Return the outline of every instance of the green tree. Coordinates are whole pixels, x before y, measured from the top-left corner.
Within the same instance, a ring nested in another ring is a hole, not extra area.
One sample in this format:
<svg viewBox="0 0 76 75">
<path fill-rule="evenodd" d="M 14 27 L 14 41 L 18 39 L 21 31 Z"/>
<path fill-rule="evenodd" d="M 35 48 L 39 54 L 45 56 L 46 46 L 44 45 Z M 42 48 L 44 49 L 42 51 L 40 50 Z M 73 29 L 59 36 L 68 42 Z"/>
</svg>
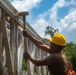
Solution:
<svg viewBox="0 0 76 75">
<path fill-rule="evenodd" d="M 44 42 L 45 44 L 50 41 L 48 40 L 50 39 L 43 38 L 42 37 L 42 42 Z"/>
<path fill-rule="evenodd" d="M 50 37 L 54 37 L 53 36 L 56 32 L 59 33 L 59 30 L 57 29 L 55 29 L 49 26 L 47 26 L 45 31 L 45 35 L 50 35 Z"/>
<path fill-rule="evenodd" d="M 67 42 L 66 48 L 65 46 L 64 50 L 68 59 L 72 64 L 73 66 L 73 68 L 76 72 L 76 44 L 73 42 L 69 42 L 68 44 Z"/>
<path fill-rule="evenodd" d="M 24 59 L 22 62 L 22 70 L 25 70 L 26 72 L 27 68 L 26 61 Z"/>
</svg>

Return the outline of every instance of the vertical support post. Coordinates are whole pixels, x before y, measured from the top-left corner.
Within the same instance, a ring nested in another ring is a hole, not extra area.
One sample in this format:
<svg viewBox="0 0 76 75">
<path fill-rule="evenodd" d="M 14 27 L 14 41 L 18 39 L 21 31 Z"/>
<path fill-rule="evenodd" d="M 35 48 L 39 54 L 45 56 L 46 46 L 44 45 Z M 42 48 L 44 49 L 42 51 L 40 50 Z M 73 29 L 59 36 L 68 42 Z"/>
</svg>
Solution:
<svg viewBox="0 0 76 75">
<path fill-rule="evenodd" d="M 37 49 L 39 48 L 35 47 L 35 57 L 38 58 L 38 50 Z M 35 66 L 36 68 L 36 75 L 40 75 L 39 71 L 39 67 Z"/>
<path fill-rule="evenodd" d="M 1 25 L 1 8 L 0 10 L 0 75 L 3 75 L 3 71 L 2 60 L 2 38 Z"/>
<path fill-rule="evenodd" d="M 15 46 L 14 59 L 14 71 L 16 75 L 18 75 L 18 27 L 15 23 Z"/>
<path fill-rule="evenodd" d="M 28 75 L 31 75 L 30 65 L 30 61 L 28 59 L 27 62 L 27 69 Z M 29 51 L 31 47 L 31 42 L 28 38 L 27 41 L 27 45 Z"/>
<path fill-rule="evenodd" d="M 41 69 L 41 74 L 44 75 L 44 66 L 42 66 Z M 45 52 L 41 51 L 41 58 L 44 58 L 44 53 Z"/>
<path fill-rule="evenodd" d="M 9 75 L 13 75 L 13 71 L 11 59 L 10 51 L 10 47 L 8 41 L 7 32 L 5 22 L 5 13 L 2 9 L 1 22 L 1 26 L 2 34 L 4 42 L 5 49 L 6 55 L 6 60 L 8 69 L 8 73 Z"/>
<path fill-rule="evenodd" d="M 18 48 L 18 30 L 17 25 L 14 24 L 14 20 L 11 25 L 10 32 L 10 40 L 11 44 L 10 42 L 11 46 L 12 58 L 13 64 L 12 62 L 13 65 L 14 75 L 18 75 L 17 67 L 17 63 L 18 59 L 17 60 L 18 54 L 17 52 Z"/>
<path fill-rule="evenodd" d="M 48 66 L 46 66 L 46 75 L 48 75 Z M 45 57 L 47 57 L 47 53 L 45 53 Z"/>
<path fill-rule="evenodd" d="M 14 72 L 14 57 L 15 45 L 15 34 L 14 36 L 15 32 L 15 28 L 13 24 L 10 24 L 10 42 L 11 54 L 12 58 L 11 56 L 12 60 L 13 70 Z"/>
</svg>

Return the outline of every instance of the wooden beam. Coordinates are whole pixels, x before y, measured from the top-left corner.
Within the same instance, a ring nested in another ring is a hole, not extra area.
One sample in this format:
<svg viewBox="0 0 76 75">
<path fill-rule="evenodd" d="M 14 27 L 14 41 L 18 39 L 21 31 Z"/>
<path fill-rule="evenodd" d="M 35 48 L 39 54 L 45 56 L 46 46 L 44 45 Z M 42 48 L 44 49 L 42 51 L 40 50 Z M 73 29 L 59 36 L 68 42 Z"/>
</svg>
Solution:
<svg viewBox="0 0 76 75">
<path fill-rule="evenodd" d="M 38 47 L 35 47 L 35 58 L 38 58 Z M 36 68 L 36 75 L 40 75 L 39 68 L 40 67 L 35 66 Z"/>
<path fill-rule="evenodd" d="M 13 67 L 14 73 L 14 75 L 18 75 L 18 69 L 17 71 L 18 67 L 17 65 L 19 64 L 17 64 L 18 60 L 18 52 L 17 54 L 18 48 L 18 29 L 17 24 L 16 26 L 13 20 L 13 23 L 9 23 L 11 24 L 10 27 L 10 44 L 11 48 L 12 60 Z"/>
<path fill-rule="evenodd" d="M 11 59 L 10 50 L 10 46 L 9 46 L 7 33 L 5 22 L 5 13 L 6 12 L 2 11 L 1 20 L 1 27 L 2 33 L 4 44 L 6 55 L 6 59 L 8 70 L 8 74 L 10 75 L 14 75 L 13 72 L 12 64 Z"/>
<path fill-rule="evenodd" d="M 14 69 L 15 75 L 18 75 L 18 27 L 15 23 L 15 40 L 14 38 L 15 42 L 14 45 L 15 43 L 14 48 L 15 46 L 14 55 Z"/>
<path fill-rule="evenodd" d="M 15 32 L 14 25 L 12 24 L 10 24 L 10 42 L 11 54 L 12 58 L 11 56 L 12 60 L 13 69 L 14 71 L 14 56 L 15 44 L 15 34 L 14 36 Z"/>
<path fill-rule="evenodd" d="M 31 75 L 30 65 L 30 61 L 28 59 L 27 61 L 27 75 Z M 27 48 L 31 48 L 29 46 L 31 45 L 28 45 L 30 41 L 30 43 L 32 42 L 28 39 L 26 40 L 27 44 L 27 46 L 26 44 Z"/>
<path fill-rule="evenodd" d="M 3 71 L 2 60 L 2 37 L 1 26 L 1 16 L 0 17 L 0 75 L 3 75 Z M 0 15 L 1 15 L 1 11 L 0 10 Z"/>
</svg>

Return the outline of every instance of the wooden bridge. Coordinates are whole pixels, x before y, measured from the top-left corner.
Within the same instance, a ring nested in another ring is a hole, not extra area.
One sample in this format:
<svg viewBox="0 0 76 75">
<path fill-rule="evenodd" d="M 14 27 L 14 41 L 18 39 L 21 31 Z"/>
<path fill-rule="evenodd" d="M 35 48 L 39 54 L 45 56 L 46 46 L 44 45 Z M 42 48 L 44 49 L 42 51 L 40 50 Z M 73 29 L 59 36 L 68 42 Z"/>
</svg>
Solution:
<svg viewBox="0 0 76 75">
<path fill-rule="evenodd" d="M 23 26 L 23 21 L 22 17 L 18 16 L 17 15 L 18 11 L 12 6 L 8 0 L 0 0 L 0 75 L 48 75 L 47 67 L 43 66 L 42 67 L 38 67 L 34 65 L 29 61 L 28 60 L 27 66 L 27 70 L 23 71 L 22 68 L 23 55 L 24 51 L 24 42 L 22 34 Z M 28 38 L 27 40 L 27 47 L 28 51 L 32 57 L 41 58 L 43 58 L 47 56 L 48 55 L 34 45 Z M 26 22 L 26 28 L 31 34 L 32 35 L 40 39 L 41 39 L 40 37 L 35 31 L 29 24 L 30 23 Z"/>
</svg>

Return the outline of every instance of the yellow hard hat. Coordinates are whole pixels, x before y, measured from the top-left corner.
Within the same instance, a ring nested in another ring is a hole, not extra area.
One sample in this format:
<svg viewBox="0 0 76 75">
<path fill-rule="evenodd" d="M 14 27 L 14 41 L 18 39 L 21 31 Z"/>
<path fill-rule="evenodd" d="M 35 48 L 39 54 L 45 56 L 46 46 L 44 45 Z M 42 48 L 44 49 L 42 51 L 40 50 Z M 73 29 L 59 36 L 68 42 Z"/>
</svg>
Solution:
<svg viewBox="0 0 76 75">
<path fill-rule="evenodd" d="M 64 35 L 59 33 L 55 34 L 51 39 L 50 37 L 50 42 L 51 42 L 58 45 L 63 46 L 67 45 L 66 44 L 66 39 Z"/>
</svg>

